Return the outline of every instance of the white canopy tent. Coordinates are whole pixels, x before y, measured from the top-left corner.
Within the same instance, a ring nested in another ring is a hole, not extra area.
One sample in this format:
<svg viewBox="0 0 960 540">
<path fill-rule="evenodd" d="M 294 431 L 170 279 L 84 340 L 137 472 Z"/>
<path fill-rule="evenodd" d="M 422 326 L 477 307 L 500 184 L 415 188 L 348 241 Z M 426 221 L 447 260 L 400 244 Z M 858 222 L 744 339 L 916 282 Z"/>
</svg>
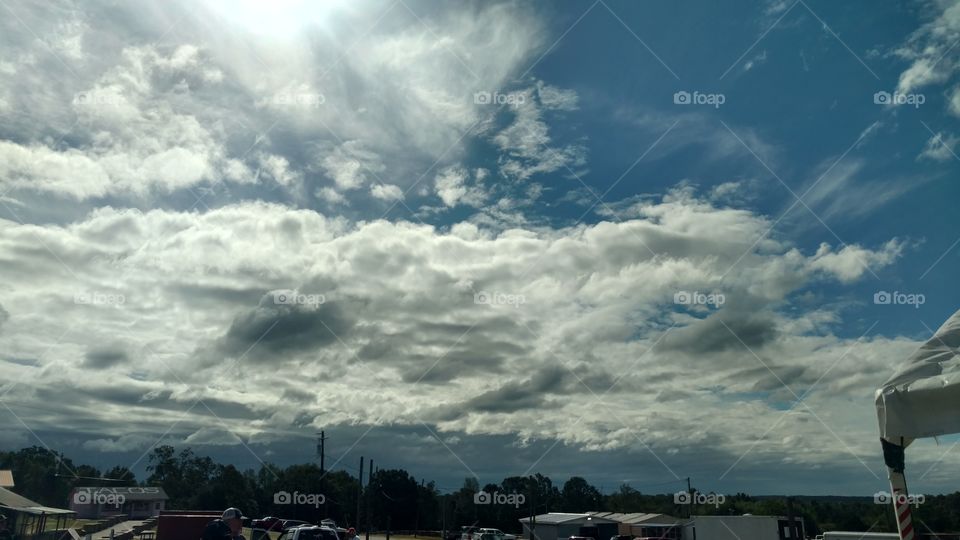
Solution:
<svg viewBox="0 0 960 540">
<path fill-rule="evenodd" d="M 960 331 L 960 310 L 945 322 L 906 362 L 876 393 L 876 404 L 885 462 L 887 466 L 900 535 L 903 540 L 913 540 L 915 536 L 904 474 L 904 450 L 917 438 L 943 435 L 960 432 Z"/>
</svg>

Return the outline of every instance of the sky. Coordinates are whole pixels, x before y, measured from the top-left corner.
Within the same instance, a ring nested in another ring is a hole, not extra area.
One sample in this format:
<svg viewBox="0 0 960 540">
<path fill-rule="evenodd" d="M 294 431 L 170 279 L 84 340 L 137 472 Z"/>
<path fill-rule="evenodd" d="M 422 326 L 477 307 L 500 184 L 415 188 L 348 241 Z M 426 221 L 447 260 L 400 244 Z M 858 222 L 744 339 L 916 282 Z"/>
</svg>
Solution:
<svg viewBox="0 0 960 540">
<path fill-rule="evenodd" d="M 327 433 L 327 466 L 356 473 L 361 456 L 456 490 L 470 476 L 484 484 L 537 471 L 560 481 L 577 474 L 608 492 L 624 482 L 644 492 L 669 493 L 686 485 L 723 493 L 868 495 L 886 488 L 873 393 L 958 306 L 960 158 L 960 4 L 955 2 L 697 1 L 679 10 L 671 1 L 488 2 L 239 0 L 35 3 L 6 0 L 0 8 L 0 451 L 42 445 L 98 467 L 129 466 L 145 479 L 148 453 L 160 443 L 188 448 L 243 469 L 315 461 L 315 433 Z M 908 451 L 908 478 L 915 493 L 956 492 L 960 438 L 918 441 Z"/>
</svg>

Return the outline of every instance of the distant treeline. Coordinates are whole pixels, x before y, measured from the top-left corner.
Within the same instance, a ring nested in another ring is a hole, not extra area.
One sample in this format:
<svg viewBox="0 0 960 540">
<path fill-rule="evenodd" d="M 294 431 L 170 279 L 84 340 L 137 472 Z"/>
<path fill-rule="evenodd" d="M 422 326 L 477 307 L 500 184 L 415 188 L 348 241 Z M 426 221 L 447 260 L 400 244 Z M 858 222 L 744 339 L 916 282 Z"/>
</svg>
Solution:
<svg viewBox="0 0 960 540">
<path fill-rule="evenodd" d="M 315 463 L 281 467 L 266 463 L 258 470 L 241 471 L 185 449 L 178 452 L 171 446 L 156 446 L 147 457 L 149 477 L 138 481 L 130 470 L 119 466 L 103 472 L 91 466 L 75 464 L 63 455 L 36 446 L 13 452 L 0 452 L 0 469 L 14 470 L 17 493 L 50 506 L 67 507 L 69 493 L 75 486 L 162 486 L 170 498 L 166 508 L 219 510 L 234 505 L 252 517 L 271 516 L 315 522 L 330 517 L 342 525 L 381 530 L 449 530 L 472 524 L 519 533 L 519 519 L 533 513 L 598 511 L 663 513 L 679 517 L 695 514 L 723 514 L 788 515 L 786 498 L 754 497 L 742 493 L 727 496 L 721 505 L 676 505 L 673 494 L 646 494 L 623 484 L 612 494 L 603 494 L 583 478 L 572 477 L 560 486 L 541 474 L 506 478 L 499 484 L 479 485 L 475 479 L 467 478 L 460 489 L 443 494 L 432 481 L 418 480 L 401 469 L 380 469 L 370 478 L 365 477 L 361 496 L 357 476 L 341 469 L 323 474 Z M 878 505 L 866 498 L 797 497 L 792 500 L 792 513 L 804 518 L 809 535 L 828 530 L 875 531 L 896 532 L 891 505 Z M 944 496 L 928 496 L 915 513 L 915 522 L 921 523 L 921 531 L 960 532 L 960 492 Z M 477 494 L 481 491 L 494 496 L 492 503 L 480 504 L 492 498 Z M 357 519 L 358 495 L 360 499 L 360 524 Z"/>
</svg>

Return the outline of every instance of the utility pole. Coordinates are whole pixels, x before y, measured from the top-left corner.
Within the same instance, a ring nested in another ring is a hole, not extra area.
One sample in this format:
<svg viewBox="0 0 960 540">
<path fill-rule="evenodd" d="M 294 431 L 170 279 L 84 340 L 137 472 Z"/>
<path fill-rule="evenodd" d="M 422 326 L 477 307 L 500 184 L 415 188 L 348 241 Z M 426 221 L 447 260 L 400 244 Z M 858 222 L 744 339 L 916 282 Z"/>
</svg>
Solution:
<svg viewBox="0 0 960 540">
<path fill-rule="evenodd" d="M 420 487 L 417 491 L 416 495 L 415 504 L 416 513 L 414 535 L 415 539 L 418 536 L 419 528 L 420 509 L 421 493 L 424 487 L 425 479 L 421 479 Z"/>
<path fill-rule="evenodd" d="M 325 465 L 325 432 L 322 430 L 319 434 L 318 438 L 317 451 L 319 455 L 321 476 L 320 483 L 321 492 L 326 497 L 327 493 L 325 488 L 326 484 L 325 478 L 326 474 Z M 323 516 L 324 518 L 328 517 L 328 507 L 325 503 L 323 506 Z"/>
<path fill-rule="evenodd" d="M 373 461 L 372 457 L 368 465 L 368 488 L 366 491 L 365 503 L 366 509 L 365 513 L 366 521 L 366 531 L 365 540 L 370 540 L 370 530 L 371 520 L 370 501 L 371 495 L 370 488 L 372 484 L 373 468 Z"/>
<path fill-rule="evenodd" d="M 358 484 L 358 488 L 356 509 L 356 513 L 355 517 L 356 527 L 359 529 L 361 525 L 360 517 L 361 505 L 361 500 L 363 492 L 363 478 L 364 462 L 364 458 L 362 455 L 360 459 L 360 464 Z"/>
<path fill-rule="evenodd" d="M 691 480 L 689 476 L 687 478 L 686 476 L 688 499 L 688 518 L 692 517 L 693 503 L 693 491 L 691 487 Z"/>
<path fill-rule="evenodd" d="M 321 474 L 325 474 L 325 439 L 326 439 L 324 430 L 319 433 L 317 451 L 320 462 L 320 466 Z"/>
</svg>

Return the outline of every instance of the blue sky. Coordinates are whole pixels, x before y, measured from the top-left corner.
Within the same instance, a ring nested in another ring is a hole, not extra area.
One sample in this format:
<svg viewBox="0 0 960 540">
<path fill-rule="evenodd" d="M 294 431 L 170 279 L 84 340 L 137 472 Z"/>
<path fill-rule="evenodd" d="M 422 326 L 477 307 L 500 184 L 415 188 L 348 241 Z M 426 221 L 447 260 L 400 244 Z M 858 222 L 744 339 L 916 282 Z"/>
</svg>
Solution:
<svg viewBox="0 0 960 540">
<path fill-rule="evenodd" d="M 884 486 L 872 392 L 958 307 L 958 295 L 950 280 L 960 269 L 957 213 L 960 5 L 950 2 L 694 2 L 680 10 L 670 3 L 601 1 L 555 3 L 375 1 L 371 2 L 209 2 L 10 4 L 0 34 L 0 415 L 11 427 L 0 432 L 0 449 L 44 444 L 105 467 L 128 463 L 143 473 L 143 455 L 157 444 L 186 445 L 242 467 L 309 461 L 313 432 L 326 429 L 335 461 L 354 464 L 361 454 L 456 488 L 467 475 L 488 483 L 515 474 L 581 475 L 610 489 L 622 481 L 640 487 L 694 477 L 700 487 L 731 492 L 869 494 Z M 910 447 L 916 490 L 949 491 L 958 457 L 949 439 Z"/>
</svg>

